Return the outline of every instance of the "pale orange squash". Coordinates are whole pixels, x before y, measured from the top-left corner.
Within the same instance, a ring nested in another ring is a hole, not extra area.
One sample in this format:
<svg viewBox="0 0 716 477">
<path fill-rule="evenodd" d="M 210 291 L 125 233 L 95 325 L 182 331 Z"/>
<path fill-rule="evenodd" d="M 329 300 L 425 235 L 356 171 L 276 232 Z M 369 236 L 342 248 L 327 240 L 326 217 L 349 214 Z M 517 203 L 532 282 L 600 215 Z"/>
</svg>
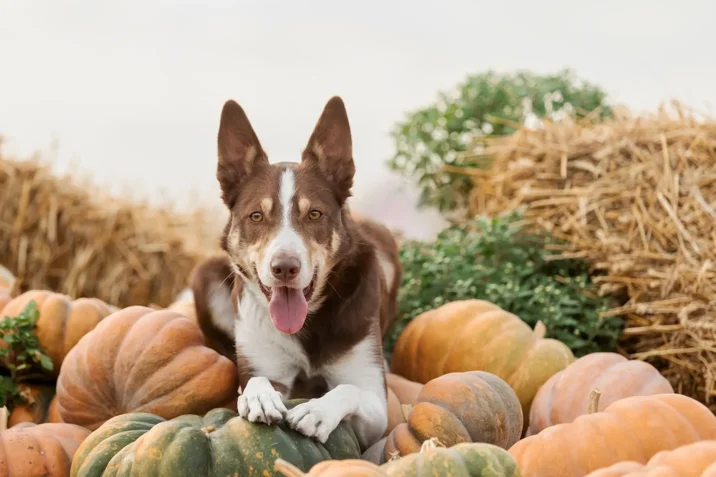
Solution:
<svg viewBox="0 0 716 477">
<path fill-rule="evenodd" d="M 381 469 L 381 468 L 372 463 L 358 459 L 327 460 L 314 465 L 307 474 L 297 467 L 283 459 L 279 458 L 275 462 L 274 466 L 276 471 L 285 477 L 388 477 Z"/>
<path fill-rule="evenodd" d="M 198 322 L 196 314 L 195 304 L 193 299 L 179 299 L 170 305 L 168 309 L 179 313 L 194 322 Z"/>
<path fill-rule="evenodd" d="M 614 402 L 603 411 L 591 413 L 578 417 L 571 423 L 559 424 L 546 428 L 538 434 L 524 438 L 511 447 L 509 452 L 514 458 L 523 475 L 546 477 L 581 477 L 599 469 L 624 461 L 631 461 L 644 464 L 658 453 L 702 440 L 716 439 L 716 417 L 706 406 L 687 396 L 676 394 L 661 394 L 657 395 L 628 397 Z M 592 400 L 591 410 L 599 408 Z"/>
<path fill-rule="evenodd" d="M 2 311 L 2 315 L 12 317 L 21 314 L 31 300 L 35 300 L 39 315 L 36 325 L 36 333 L 40 347 L 51 359 L 53 363 L 53 374 L 57 376 L 66 355 L 86 333 L 90 331 L 104 318 L 117 309 L 96 298 L 81 298 L 74 300 L 65 295 L 44 290 L 31 290 L 20 295 L 9 302 Z"/>
<path fill-rule="evenodd" d="M 95 429 L 107 420 L 120 414 L 142 412 L 156 414 L 166 420 L 185 414 L 201 414 L 236 401 L 238 394 L 238 375 L 236 367 L 232 361 L 205 346 L 204 338 L 197 324 L 175 312 L 167 310 L 153 310 L 147 307 L 133 306 L 119 311 L 107 317 L 93 330 L 82 338 L 67 356 L 57 382 L 58 410 L 63 421 Z"/>
<path fill-rule="evenodd" d="M 489 302 L 481 300 L 462 300 L 452 302 L 421 314 L 413 319 L 401 334 L 395 345 L 391 360 L 391 371 L 410 380 L 423 383 L 447 373 L 480 370 L 494 374 L 504 380 L 513 388 L 521 403 L 524 416 L 528 417 L 531 403 L 539 388 L 553 375 L 565 368 L 574 361 L 574 355 L 568 347 L 557 340 L 544 338 L 545 327 L 539 322 L 534 331 L 518 317 Z"/>
<path fill-rule="evenodd" d="M 599 410 L 603 410 L 617 400 L 632 396 L 673 393 L 673 388 L 667 379 L 662 376 L 656 368 L 646 362 L 628 359 L 616 353 L 591 353 L 572 363 L 565 369 L 552 376 L 538 391 L 531 405 L 527 435 L 533 435 L 550 426 L 570 422 L 586 412 L 590 390 L 597 388 L 602 392 L 599 402 Z"/>
<path fill-rule="evenodd" d="M 588 477 L 663 477 L 667 476 L 690 477 L 716 477 L 716 440 L 705 440 L 686 445 L 670 451 L 663 451 L 658 453 L 645 465 L 635 462 L 622 462 L 590 473 Z"/>
<path fill-rule="evenodd" d="M 406 413 L 408 408 L 417 403 L 418 395 L 423 386 L 422 384 L 413 382 L 391 373 L 386 373 L 386 377 L 388 398 L 388 424 L 384 436 L 386 436 L 399 424 L 406 422 Z"/>
</svg>

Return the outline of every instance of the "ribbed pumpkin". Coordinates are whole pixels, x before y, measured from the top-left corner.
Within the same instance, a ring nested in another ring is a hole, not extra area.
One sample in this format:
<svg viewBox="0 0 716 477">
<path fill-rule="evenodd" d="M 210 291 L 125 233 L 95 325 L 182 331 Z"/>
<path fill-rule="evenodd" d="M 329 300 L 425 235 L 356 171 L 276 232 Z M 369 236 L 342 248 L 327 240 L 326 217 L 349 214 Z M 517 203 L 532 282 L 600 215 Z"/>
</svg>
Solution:
<svg viewBox="0 0 716 477">
<path fill-rule="evenodd" d="M 32 290 L 24 293 L 10 301 L 4 308 L 2 312 L 3 316 L 17 316 L 23 311 L 31 300 L 35 301 L 39 312 L 39 316 L 36 326 L 36 332 L 41 349 L 50 357 L 53 363 L 53 375 L 58 376 L 63 361 L 68 353 L 79 341 L 83 336 L 94 328 L 104 318 L 117 309 L 98 299 L 92 298 L 81 298 L 74 300 L 65 295 L 44 290 Z"/>
<path fill-rule="evenodd" d="M 628 397 L 615 402 L 602 411 L 580 416 L 570 423 L 554 425 L 545 429 L 538 434 L 527 437 L 516 443 L 509 451 L 514 458 L 523 474 L 530 476 L 551 477 L 580 477 L 602 468 L 624 461 L 633 461 L 644 464 L 658 452 L 669 450 L 701 440 L 716 439 L 716 417 L 706 406 L 686 396 L 677 394 L 660 394 L 658 395 Z M 599 406 L 593 404 L 591 408 L 595 409 Z"/>
<path fill-rule="evenodd" d="M 386 441 L 384 455 L 386 462 L 394 455 L 404 456 L 419 451 L 423 442 L 432 438 L 438 438 L 444 445 L 449 447 L 462 442 L 485 442 L 507 449 L 520 438 L 523 424 L 523 416 L 519 401 L 513 390 L 501 379 L 490 373 L 478 371 L 459 373 L 451 373 L 432 380 L 425 385 L 418 396 L 418 402 L 409 412 L 407 422 L 399 425 L 391 432 Z"/>
<path fill-rule="evenodd" d="M 544 339 L 545 327 L 539 322 L 533 333 L 527 324 L 514 315 L 489 302 L 481 300 L 463 300 L 451 302 L 421 314 L 411 321 L 397 340 L 391 360 L 391 371 L 408 379 L 423 383 L 447 373 L 477 370 L 490 372 L 505 380 L 515 391 L 521 403 L 525 420 L 529 415 L 530 405 L 539 388 L 553 375 L 565 368 L 574 361 L 574 355 L 566 345 L 554 339 Z"/>
<path fill-rule="evenodd" d="M 666 477 L 670 476 L 687 477 L 716 477 L 716 440 L 709 440 L 697 442 L 677 448 L 671 451 L 662 451 L 657 454 L 645 465 L 635 462 L 624 462 L 590 473 L 587 477 Z"/>
<path fill-rule="evenodd" d="M 236 367 L 231 361 L 205 346 L 203 335 L 195 323 L 173 311 L 134 306 L 119 311 L 107 317 L 93 330 L 82 338 L 67 356 L 57 382 L 58 410 L 63 421 L 95 429 L 111 417 L 130 412 L 147 412 L 169 419 L 186 414 L 202 414 L 214 408 L 223 406 L 237 398 L 238 380 Z"/>
<path fill-rule="evenodd" d="M 27 422 L 36 424 L 47 423 L 61 423 L 62 421 L 57 408 L 57 401 L 55 393 L 55 387 L 50 385 L 33 385 L 28 386 L 27 390 L 23 393 L 27 402 L 14 408 L 9 417 L 8 426 L 11 427 L 23 422 Z"/>
<path fill-rule="evenodd" d="M 388 397 L 388 425 L 384 435 L 388 435 L 398 424 L 406 422 L 405 413 L 405 406 L 411 406 L 417 403 L 417 398 L 419 393 L 423 386 L 422 384 L 413 382 L 391 373 L 386 373 L 386 377 Z"/>
<path fill-rule="evenodd" d="M 76 453 L 71 472 L 71 477 L 107 477 L 121 475 L 152 477 L 168 476 L 177 477 L 221 477 L 238 475 L 244 477 L 281 475 L 274 472 L 273 463 L 280 457 L 306 471 L 317 463 L 329 459 L 357 459 L 360 455 L 359 443 L 348 422 L 344 421 L 333 432 L 325 444 L 304 436 L 282 425 L 267 425 L 249 422 L 230 410 L 220 408 L 209 411 L 203 418 L 197 415 L 185 415 L 166 421 L 158 416 L 145 413 L 124 414 L 111 419 L 91 434 Z M 288 409 L 306 400 L 292 400 L 285 403 Z"/>
<path fill-rule="evenodd" d="M 72 424 L 54 423 L 46 423 L 37 425 L 32 423 L 21 423 L 7 430 L 7 409 L 3 407 L 0 411 L 0 477 L 67 477 L 70 471 L 72 460 L 76 450 L 90 433 L 87 429 Z"/>
<path fill-rule="evenodd" d="M 336 462 L 323 462 L 316 465 L 307 473 L 280 459 L 276 460 L 275 467 L 286 477 L 431 477 L 435 476 L 446 477 L 520 477 L 521 475 L 514 461 L 508 452 L 497 446 L 485 443 L 461 443 L 448 448 L 435 446 L 436 439 L 429 439 L 424 442 L 418 452 L 379 466 L 362 460 L 348 460 Z"/>
<path fill-rule="evenodd" d="M 566 368 L 553 376 L 540 388 L 531 405 L 527 435 L 533 435 L 552 425 L 572 422 L 577 417 L 586 413 L 590 390 L 596 388 L 602 392 L 599 402 L 599 411 L 616 401 L 625 397 L 673 393 L 672 385 L 651 365 L 643 361 L 629 360 L 619 354 L 602 352 L 587 355 L 577 360 Z"/>
</svg>

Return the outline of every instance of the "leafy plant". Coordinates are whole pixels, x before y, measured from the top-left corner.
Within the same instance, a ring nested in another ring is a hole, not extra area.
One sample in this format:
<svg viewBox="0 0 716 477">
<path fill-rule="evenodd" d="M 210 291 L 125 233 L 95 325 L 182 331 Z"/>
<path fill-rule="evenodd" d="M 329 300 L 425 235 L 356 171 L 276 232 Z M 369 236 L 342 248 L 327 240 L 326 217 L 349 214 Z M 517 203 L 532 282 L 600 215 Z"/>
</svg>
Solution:
<svg viewBox="0 0 716 477">
<path fill-rule="evenodd" d="M 42 375 L 38 368 L 50 371 L 54 368 L 52 361 L 40 348 L 38 339 L 35 333 L 35 326 L 40 314 L 33 299 L 17 317 L 5 317 L 0 323 L 0 338 L 5 342 L 5 346 L 0 347 L 0 366 L 9 372 L 9 376 L 0 376 L 0 407 L 5 406 L 12 407 L 24 401 L 22 382 Z"/>
<path fill-rule="evenodd" d="M 445 212 L 462 206 L 472 186 L 469 176 L 441 170 L 444 165 L 460 167 L 471 165 L 459 153 L 480 146 L 473 142 L 477 137 L 511 135 L 522 123 L 532 127 L 541 118 L 555 119 L 565 115 L 582 117 L 601 107 L 598 117 L 611 116 L 611 109 L 605 102 L 605 94 L 599 87 L 577 80 L 572 70 L 563 70 L 556 74 L 537 75 L 524 71 L 508 74 L 499 74 L 493 71 L 472 75 L 451 91 L 438 93 L 438 98 L 432 105 L 407 114 L 405 120 L 396 124 L 392 134 L 397 152 L 387 161 L 390 168 L 416 180 L 421 191 L 420 205 L 432 205 Z"/>
<path fill-rule="evenodd" d="M 521 213 L 517 211 L 500 217 L 475 219 L 463 225 L 455 225 L 444 229 L 433 243 L 414 241 L 404 243 L 401 249 L 401 259 L 404 269 L 403 281 L 399 293 L 400 316 L 385 344 L 386 352 L 390 353 L 399 335 L 412 318 L 423 312 L 452 301 L 476 298 L 487 300 L 518 316 L 533 327 L 540 320 L 546 325 L 548 337 L 554 337 L 565 343 L 578 356 L 601 350 L 614 350 L 624 322 L 620 317 L 600 318 L 599 314 L 609 308 L 609 299 L 597 296 L 590 280 L 588 267 L 584 261 L 572 259 L 549 260 L 545 245 L 558 243 L 555 239 L 544 234 L 531 233 L 524 230 Z"/>
</svg>

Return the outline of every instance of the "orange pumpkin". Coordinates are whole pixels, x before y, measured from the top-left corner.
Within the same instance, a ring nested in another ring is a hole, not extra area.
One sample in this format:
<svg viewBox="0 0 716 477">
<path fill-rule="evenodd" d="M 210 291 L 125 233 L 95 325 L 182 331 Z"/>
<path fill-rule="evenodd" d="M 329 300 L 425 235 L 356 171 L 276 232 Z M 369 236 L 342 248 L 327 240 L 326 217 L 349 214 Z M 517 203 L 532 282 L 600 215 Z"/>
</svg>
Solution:
<svg viewBox="0 0 716 477">
<path fill-rule="evenodd" d="M 312 467 L 308 473 L 305 473 L 295 466 L 284 459 L 278 458 L 275 462 L 274 467 L 277 472 L 286 477 L 386 477 L 386 474 L 376 465 L 366 461 L 358 459 L 328 460 L 320 462 Z"/>
<path fill-rule="evenodd" d="M 53 363 L 53 375 L 58 376 L 61 365 L 67 354 L 85 334 L 92 330 L 100 321 L 117 309 L 100 300 L 93 298 L 81 298 L 74 300 L 65 295 L 44 290 L 32 290 L 22 294 L 11 301 L 4 307 L 2 314 L 6 316 L 16 316 L 20 314 L 31 300 L 35 301 L 39 312 L 39 316 L 36 326 L 36 332 L 41 349 L 50 357 Z"/>
<path fill-rule="evenodd" d="M 588 477 L 666 477 L 670 476 L 687 477 L 716 477 L 716 440 L 707 440 L 686 445 L 670 451 L 663 451 L 658 453 L 645 465 L 635 462 L 624 462 L 590 473 Z"/>
<path fill-rule="evenodd" d="M 602 468 L 624 461 L 632 461 L 645 464 L 658 452 L 669 450 L 701 440 L 716 439 L 716 417 L 707 407 L 695 400 L 679 394 L 660 394 L 656 395 L 628 397 L 614 402 L 602 412 L 595 412 L 578 417 L 573 422 L 551 426 L 537 434 L 523 439 L 510 448 L 509 452 L 514 458 L 523 475 L 549 477 L 580 477 Z M 593 395 L 592 409 L 599 408 L 595 398 L 596 391 Z"/>
<path fill-rule="evenodd" d="M 12 427 L 19 423 L 26 422 L 37 424 L 46 423 L 61 423 L 62 420 L 57 409 L 57 401 L 55 391 L 55 387 L 50 385 L 30 385 L 24 390 L 23 394 L 26 400 L 25 404 L 14 407 L 9 417 L 8 426 Z"/>
<path fill-rule="evenodd" d="M 673 393 L 672 385 L 651 365 L 642 361 L 630 360 L 616 353 L 593 353 L 580 358 L 565 369 L 554 375 L 539 389 L 531 405 L 527 435 L 533 435 L 550 426 L 570 422 L 586 412 L 590 390 L 596 388 L 602 390 L 598 410 L 603 410 L 617 400 L 632 396 Z"/>
<path fill-rule="evenodd" d="M 386 373 L 386 377 L 388 398 L 388 424 L 384 436 L 386 436 L 399 424 L 406 422 L 406 406 L 411 406 L 417 403 L 417 396 L 424 385 L 416 383 L 391 373 Z"/>
<path fill-rule="evenodd" d="M 151 413 L 169 419 L 185 414 L 204 414 L 213 408 L 220 407 L 237 398 L 238 376 L 236 367 L 231 361 L 205 346 L 203 335 L 197 325 L 176 312 L 139 306 L 132 306 L 119 311 L 106 318 L 92 331 L 83 337 L 67 356 L 57 383 L 58 408 L 61 418 L 66 422 L 78 424 L 91 429 L 96 429 L 107 420 L 119 414 L 134 412 Z"/>
<path fill-rule="evenodd" d="M 76 425 L 60 423 L 46 423 L 37 425 L 33 423 L 20 423 L 7 430 L 7 409 L 3 407 L 0 411 L 0 477 L 69 477 L 72 459 L 78 447 L 91 432 L 86 429 Z"/>
<path fill-rule="evenodd" d="M 198 322 L 197 319 L 195 305 L 193 299 L 179 299 L 170 305 L 168 309 L 179 313 L 194 322 Z"/>
<path fill-rule="evenodd" d="M 461 373 L 451 373 L 432 380 L 425 385 L 418 395 L 418 402 L 409 412 L 407 422 L 398 425 L 387 438 L 384 450 L 384 459 L 388 460 L 395 455 L 404 456 L 419 451 L 423 442 L 436 437 L 446 448 L 464 442 L 482 442 L 491 444 L 507 449 L 519 439 L 522 433 L 523 421 L 522 409 L 515 393 L 504 381 L 492 374 L 480 371 Z"/>
<path fill-rule="evenodd" d="M 566 345 L 554 339 L 544 339 L 545 327 L 539 322 L 534 331 L 518 317 L 489 302 L 481 300 L 462 300 L 452 302 L 421 314 L 412 320 L 397 340 L 391 361 L 391 371 L 408 379 L 423 383 L 447 373 L 480 370 L 492 373 L 504 380 L 513 388 L 519 398 L 526 419 L 529 414 L 530 405 L 539 388 L 553 375 L 565 368 L 574 361 L 574 355 Z"/>
</svg>

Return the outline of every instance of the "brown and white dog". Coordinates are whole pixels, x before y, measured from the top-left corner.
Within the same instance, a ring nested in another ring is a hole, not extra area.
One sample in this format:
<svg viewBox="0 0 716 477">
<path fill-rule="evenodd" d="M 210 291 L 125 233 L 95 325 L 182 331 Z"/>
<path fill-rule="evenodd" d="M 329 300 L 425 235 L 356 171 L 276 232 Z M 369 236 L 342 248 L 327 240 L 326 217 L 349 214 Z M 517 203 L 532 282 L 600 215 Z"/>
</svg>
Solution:
<svg viewBox="0 0 716 477">
<path fill-rule="evenodd" d="M 239 414 L 250 421 L 271 424 L 283 421 L 299 432 L 324 442 L 341 421 L 348 418 L 363 448 L 369 447 L 384 434 L 387 424 L 387 401 L 382 339 L 396 315 L 397 289 L 402 275 L 396 242 L 387 227 L 352 216 L 347 207 L 355 173 L 350 126 L 342 99 L 333 96 L 326 105 L 298 163 L 270 163 L 243 109 L 231 99 L 224 104 L 219 127 L 217 176 L 230 217 L 224 231 L 222 246 L 227 255 L 209 259 L 194 270 L 191 283 L 199 323 L 211 347 L 237 361 L 241 386 L 237 405 Z M 311 397 L 309 401 L 287 411 L 282 398 Z"/>
</svg>

